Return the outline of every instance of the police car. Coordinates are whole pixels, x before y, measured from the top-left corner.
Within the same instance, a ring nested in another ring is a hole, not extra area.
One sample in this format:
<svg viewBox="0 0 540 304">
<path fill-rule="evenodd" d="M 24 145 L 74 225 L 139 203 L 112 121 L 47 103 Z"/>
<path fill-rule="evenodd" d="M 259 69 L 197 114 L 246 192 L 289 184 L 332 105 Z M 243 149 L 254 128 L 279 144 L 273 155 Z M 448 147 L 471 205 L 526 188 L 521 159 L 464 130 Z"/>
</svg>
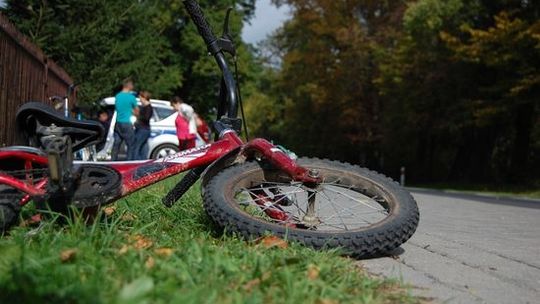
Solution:
<svg viewBox="0 0 540 304">
<path fill-rule="evenodd" d="M 150 120 L 151 134 L 148 141 L 149 149 L 149 155 L 146 156 L 150 159 L 157 159 L 176 154 L 179 151 L 178 146 L 179 142 L 176 133 L 175 121 L 178 113 L 172 108 L 169 101 L 150 99 L 153 110 L 153 115 Z M 111 124 L 107 133 L 105 144 L 101 150 L 97 151 L 96 160 L 111 160 L 112 149 L 114 142 L 114 129 L 116 121 L 115 101 L 115 97 L 109 97 L 102 100 L 100 104 L 108 113 Z M 135 116 L 131 116 L 134 123 L 136 120 Z M 125 147 L 121 150 L 125 151 Z"/>
</svg>

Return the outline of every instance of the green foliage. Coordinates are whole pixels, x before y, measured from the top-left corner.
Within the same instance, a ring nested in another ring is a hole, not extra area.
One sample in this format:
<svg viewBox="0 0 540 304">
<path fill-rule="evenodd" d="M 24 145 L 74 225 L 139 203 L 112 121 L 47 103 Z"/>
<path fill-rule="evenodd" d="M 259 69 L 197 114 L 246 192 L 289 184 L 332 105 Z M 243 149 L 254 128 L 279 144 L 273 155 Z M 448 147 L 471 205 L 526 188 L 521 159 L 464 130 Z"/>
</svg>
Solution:
<svg viewBox="0 0 540 304">
<path fill-rule="evenodd" d="M 215 104 L 220 74 L 212 58 L 207 55 L 206 47 L 189 18 L 180 0 L 159 1 L 155 0 L 131 0 L 119 1 L 97 0 L 58 0 L 50 1 L 28 0 L 10 0 L 2 11 L 16 24 L 18 28 L 44 49 L 46 53 L 68 71 L 75 81 L 80 83 L 79 100 L 84 103 L 90 103 L 112 94 L 117 90 L 122 79 L 129 77 L 134 78 L 138 89 L 150 90 L 156 98 L 168 99 L 174 94 L 181 94 L 190 102 L 195 104 L 202 114 L 207 114 Z M 204 11 L 219 35 L 227 6 L 236 7 L 230 24 L 236 40 L 239 45 L 239 61 L 241 66 L 249 67 L 253 59 L 248 49 L 242 44 L 239 36 L 242 26 L 242 20 L 247 20 L 253 14 L 254 0 L 233 1 L 229 0 L 220 1 L 201 1 Z"/>
<path fill-rule="evenodd" d="M 288 0 L 275 2 L 292 6 L 292 17 L 269 42 L 270 53 L 279 55 L 282 63 L 272 87 L 263 91 L 278 104 L 273 110 L 267 106 L 272 103 L 263 97 L 259 103 L 249 107 L 263 111 L 267 121 L 280 121 L 280 129 L 254 125 L 262 135 L 271 135 L 302 154 L 338 158 L 376 168 L 396 177 L 401 166 L 407 166 L 409 181 L 513 182 L 534 184 L 534 180 L 540 180 L 539 122 L 540 118 L 539 88 L 540 72 L 539 22 L 540 8 L 537 2 L 511 0 L 499 1 L 475 0 L 367 1 Z"/>
<path fill-rule="evenodd" d="M 114 93 L 122 79 L 132 76 L 142 88 L 155 92 L 158 95 L 171 93 L 181 82 L 183 78 L 181 66 L 167 64 L 173 54 L 168 41 L 158 33 L 158 29 L 151 22 L 159 13 L 152 1 L 129 0 L 125 1 L 85 0 L 43 1 L 27 0 L 25 1 L 8 1 L 4 11 L 16 24 L 21 31 L 28 34 L 32 40 L 42 47 L 48 55 L 66 69 L 75 80 L 81 84 L 79 94 L 81 102 L 92 102 Z"/>
<path fill-rule="evenodd" d="M 277 138 L 301 154 L 320 155 L 325 157 L 345 159 L 357 163 L 373 158 L 378 152 L 376 146 L 380 139 L 380 102 L 370 78 L 377 72 L 372 62 L 375 40 L 386 43 L 391 39 L 393 32 L 387 24 L 392 21 L 387 13 L 403 5 L 392 1 L 282 1 L 293 8 L 293 17 L 271 40 L 273 52 L 283 55 L 281 59 L 282 64 L 273 89 L 277 105 L 276 110 L 281 111 L 267 117 L 280 117 L 282 127 Z"/>
<path fill-rule="evenodd" d="M 18 227 L 8 236 L 0 237 L 0 303 L 22 302 L 87 303 L 332 303 L 415 303 L 416 299 L 409 296 L 396 283 L 367 277 L 352 260 L 340 257 L 336 252 L 317 252 L 297 244 L 291 244 L 285 249 L 265 247 L 254 242 L 247 242 L 235 236 L 223 235 L 209 221 L 203 210 L 198 186 L 191 190 L 172 208 L 163 207 L 160 200 L 164 192 L 176 183 L 177 179 L 169 180 L 137 193 L 119 202 L 112 214 L 87 226 L 80 220 L 71 221 L 68 225 L 60 226 L 47 222 L 38 233 L 31 233 L 32 227 Z M 74 255 L 61 259 L 61 253 L 74 249 Z M 308 276 L 309 269 L 316 270 Z"/>
<path fill-rule="evenodd" d="M 410 4 L 403 17 L 403 23 L 405 30 L 419 42 L 424 41 L 429 41 L 434 37 L 436 37 L 441 30 L 451 24 L 455 24 L 461 21 L 458 16 L 465 16 L 463 9 L 465 5 L 463 0 L 458 0 L 441 1 L 437 0 L 424 0 Z M 474 1 L 466 1 L 470 4 L 467 5 L 467 10 L 472 8 L 471 2 L 476 2 Z"/>
<path fill-rule="evenodd" d="M 176 48 L 179 61 L 187 67 L 184 73 L 186 80 L 183 87 L 178 91 L 188 98 L 188 102 L 195 105 L 198 111 L 206 114 L 215 110 L 216 100 L 217 100 L 221 74 L 212 57 L 208 55 L 208 51 L 202 39 L 197 32 L 195 25 L 192 23 L 184 10 L 180 0 L 173 0 L 174 7 L 178 7 L 177 15 L 169 20 L 183 20 L 183 25 L 179 28 L 172 23 L 165 26 L 168 30 L 165 34 L 173 44 L 178 45 Z M 240 37 L 243 21 L 253 14 L 251 10 L 244 11 L 238 10 L 231 15 L 230 26 L 238 52 L 237 59 L 241 68 L 241 72 L 247 75 L 254 59 L 250 52 L 242 42 Z M 254 4 L 253 0 L 245 1 L 199 1 L 216 35 L 221 35 L 223 21 L 228 7 L 248 7 Z M 166 5 L 162 10 L 166 11 Z M 235 6 L 235 2 L 240 4 Z"/>
</svg>

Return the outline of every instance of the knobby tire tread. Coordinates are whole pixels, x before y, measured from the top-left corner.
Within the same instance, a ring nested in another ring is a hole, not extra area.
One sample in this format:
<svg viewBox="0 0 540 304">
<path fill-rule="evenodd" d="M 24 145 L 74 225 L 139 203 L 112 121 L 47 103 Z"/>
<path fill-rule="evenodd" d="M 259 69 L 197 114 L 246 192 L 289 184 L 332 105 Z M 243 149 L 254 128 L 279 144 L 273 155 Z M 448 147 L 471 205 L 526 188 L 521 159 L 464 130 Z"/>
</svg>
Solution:
<svg viewBox="0 0 540 304">
<path fill-rule="evenodd" d="M 399 214 L 392 220 L 379 226 L 364 230 L 334 233 L 325 233 L 296 229 L 277 228 L 274 224 L 263 224 L 236 208 L 229 205 L 224 195 L 225 190 L 223 187 L 226 181 L 241 173 L 251 166 L 258 166 L 258 163 L 247 163 L 235 165 L 224 170 L 212 178 L 203 190 L 203 197 L 205 210 L 216 223 L 230 231 L 238 233 L 248 240 L 260 237 L 269 232 L 280 237 L 299 242 L 316 249 L 331 248 L 342 248 L 344 253 L 358 257 L 370 257 L 390 253 L 410 238 L 416 230 L 419 220 L 419 214 L 416 202 L 412 196 L 393 180 L 383 175 L 368 169 L 342 162 L 309 158 L 298 159 L 301 165 L 319 165 L 335 169 L 352 172 L 377 183 L 385 190 L 393 195 L 399 207 Z"/>
</svg>

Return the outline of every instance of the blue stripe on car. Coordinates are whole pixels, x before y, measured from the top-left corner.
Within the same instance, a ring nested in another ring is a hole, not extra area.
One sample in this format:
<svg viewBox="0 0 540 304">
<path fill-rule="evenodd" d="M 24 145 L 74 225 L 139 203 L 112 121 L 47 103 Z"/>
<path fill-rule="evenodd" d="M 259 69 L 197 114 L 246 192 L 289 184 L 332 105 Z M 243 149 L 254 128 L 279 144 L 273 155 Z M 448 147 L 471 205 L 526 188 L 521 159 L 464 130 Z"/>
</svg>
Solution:
<svg viewBox="0 0 540 304">
<path fill-rule="evenodd" d="M 154 138 L 158 136 L 167 134 L 172 135 L 176 135 L 176 131 L 174 130 L 152 130 L 150 136 L 150 138 Z"/>
</svg>

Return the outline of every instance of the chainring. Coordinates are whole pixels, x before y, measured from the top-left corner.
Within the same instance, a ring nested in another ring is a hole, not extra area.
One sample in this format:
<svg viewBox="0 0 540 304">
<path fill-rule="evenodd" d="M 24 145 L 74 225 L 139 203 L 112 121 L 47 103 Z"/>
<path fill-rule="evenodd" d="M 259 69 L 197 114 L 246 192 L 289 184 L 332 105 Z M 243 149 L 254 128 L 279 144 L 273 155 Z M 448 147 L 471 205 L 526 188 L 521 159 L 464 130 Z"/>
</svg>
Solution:
<svg viewBox="0 0 540 304">
<path fill-rule="evenodd" d="M 72 204 L 78 208 L 86 208 L 93 207 L 110 203 L 115 199 L 121 195 L 121 181 L 122 179 L 120 173 L 113 169 L 105 166 L 85 164 L 80 166 L 78 169 L 78 180 L 73 197 Z"/>
</svg>

